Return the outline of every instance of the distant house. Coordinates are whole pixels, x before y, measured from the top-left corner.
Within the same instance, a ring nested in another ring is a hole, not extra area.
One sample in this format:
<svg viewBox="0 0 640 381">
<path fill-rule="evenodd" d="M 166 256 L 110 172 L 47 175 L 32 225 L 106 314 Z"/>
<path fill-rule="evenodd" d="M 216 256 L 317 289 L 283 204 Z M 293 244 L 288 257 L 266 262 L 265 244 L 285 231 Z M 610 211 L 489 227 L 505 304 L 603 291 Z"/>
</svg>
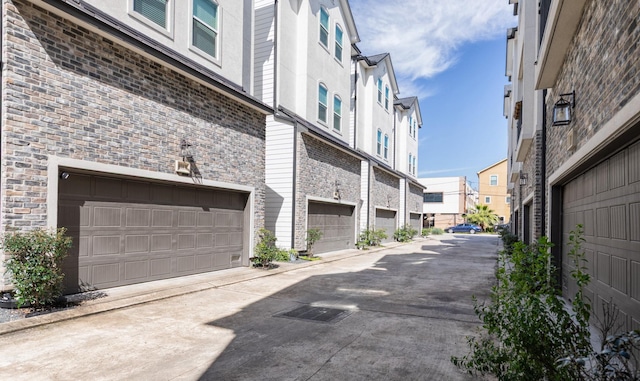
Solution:
<svg viewBox="0 0 640 381">
<path fill-rule="evenodd" d="M 511 197 L 508 193 L 508 171 L 507 160 L 505 159 L 493 164 L 488 167 L 477 172 L 478 178 L 478 203 L 488 206 L 499 218 L 499 223 L 506 223 L 510 221 L 510 211 Z"/>
<path fill-rule="evenodd" d="M 465 222 L 466 214 L 475 208 L 477 201 L 477 193 L 468 183 L 465 177 L 440 177 L 436 178 L 420 178 L 419 182 L 425 185 L 426 189 L 423 194 L 423 211 L 425 220 L 424 227 L 436 227 L 444 229 L 457 224 Z"/>
</svg>

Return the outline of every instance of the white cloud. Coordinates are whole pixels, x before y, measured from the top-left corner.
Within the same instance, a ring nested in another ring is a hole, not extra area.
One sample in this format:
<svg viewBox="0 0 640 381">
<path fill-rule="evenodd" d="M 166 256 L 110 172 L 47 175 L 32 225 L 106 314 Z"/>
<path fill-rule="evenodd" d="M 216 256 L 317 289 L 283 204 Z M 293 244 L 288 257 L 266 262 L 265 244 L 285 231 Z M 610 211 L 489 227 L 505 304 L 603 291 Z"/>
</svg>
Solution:
<svg viewBox="0 0 640 381">
<path fill-rule="evenodd" d="M 361 41 L 358 45 L 365 55 L 371 55 L 386 52 L 390 53 L 400 86 L 401 96 L 418 95 L 422 98 L 436 93 L 433 89 L 420 88 L 413 81 L 432 77 L 444 71 L 456 63 L 458 56 L 458 49 L 465 44 L 494 38 L 505 34 L 508 27 L 514 26 L 513 7 L 505 0 L 400 0 L 396 1 L 378 0 L 351 0 L 350 2 Z"/>
<path fill-rule="evenodd" d="M 471 169 L 473 169 L 473 167 L 461 167 L 459 168 L 453 168 L 434 170 L 429 170 L 419 171 L 418 175 L 420 176 L 418 177 L 425 177 L 436 174 L 448 173 L 450 173 L 448 172 L 455 173 Z"/>
</svg>

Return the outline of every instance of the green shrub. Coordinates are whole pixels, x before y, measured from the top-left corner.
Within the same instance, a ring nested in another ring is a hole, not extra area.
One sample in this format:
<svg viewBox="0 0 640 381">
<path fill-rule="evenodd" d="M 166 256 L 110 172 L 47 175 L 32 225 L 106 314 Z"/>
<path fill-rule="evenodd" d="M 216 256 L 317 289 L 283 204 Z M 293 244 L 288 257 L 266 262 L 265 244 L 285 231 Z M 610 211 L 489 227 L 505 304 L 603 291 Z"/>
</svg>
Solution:
<svg viewBox="0 0 640 381">
<path fill-rule="evenodd" d="M 307 244 L 307 256 L 312 257 L 313 255 L 313 247 L 318 240 L 322 237 L 323 233 L 317 228 L 307 229 L 307 236 L 306 240 Z"/>
<path fill-rule="evenodd" d="M 255 266 L 259 266 L 263 268 L 267 268 L 271 267 L 273 261 L 277 260 L 280 256 L 281 250 L 277 248 L 276 243 L 277 239 L 272 231 L 262 228 L 258 232 L 259 239 L 254 251 L 254 256 L 252 260 Z M 288 261 L 288 254 L 287 259 Z"/>
<path fill-rule="evenodd" d="M 518 237 L 509 231 L 505 229 L 506 230 L 501 230 L 499 234 L 503 243 L 503 248 L 506 254 L 510 256 L 513 251 L 513 246 L 517 241 L 518 243 Z"/>
<path fill-rule="evenodd" d="M 399 242 L 408 242 L 410 241 L 417 235 L 418 231 L 410 225 L 408 224 L 407 224 L 402 227 L 398 229 L 394 232 L 394 239 Z"/>
<path fill-rule="evenodd" d="M 440 228 L 431 228 L 429 233 L 433 235 L 440 235 L 444 234 L 444 230 Z"/>
<path fill-rule="evenodd" d="M 64 275 L 62 271 L 62 263 L 72 245 L 72 239 L 66 235 L 66 229 L 60 228 L 56 230 L 48 231 L 39 229 L 27 232 L 10 232 L 5 235 L 2 242 L 2 248 L 8 257 L 5 263 L 7 271 L 11 274 L 12 283 L 15 289 L 14 294 L 18 307 L 29 304 L 35 308 L 39 308 L 53 303 L 62 295 Z"/>
<path fill-rule="evenodd" d="M 368 228 L 360 233 L 358 241 L 355 246 L 359 249 L 364 249 L 375 246 L 380 246 L 381 242 L 388 237 L 384 229 L 370 229 Z"/>
<path fill-rule="evenodd" d="M 479 337 L 468 338 L 470 353 L 461 358 L 451 357 L 452 362 L 472 374 L 492 374 L 499 380 L 579 380 L 580 368 L 557 361 L 570 353 L 573 358 L 582 358 L 590 352 L 589 316 L 590 307 L 583 296 L 583 289 L 590 279 L 583 265 L 584 254 L 580 250 L 581 234 L 581 225 L 570 235 L 570 244 L 573 248 L 570 253 L 574 266 L 571 276 L 576 282 L 578 291 L 572 304 L 573 314 L 567 310 L 552 276 L 557 271 L 551 263 L 550 249 L 553 245 L 543 236 L 537 243 L 527 246 L 520 242 L 513 243 L 513 252 L 509 258 L 504 251 L 500 253 L 497 274 L 497 284 L 492 288 L 489 302 L 475 302 L 474 310 L 486 331 Z"/>
</svg>

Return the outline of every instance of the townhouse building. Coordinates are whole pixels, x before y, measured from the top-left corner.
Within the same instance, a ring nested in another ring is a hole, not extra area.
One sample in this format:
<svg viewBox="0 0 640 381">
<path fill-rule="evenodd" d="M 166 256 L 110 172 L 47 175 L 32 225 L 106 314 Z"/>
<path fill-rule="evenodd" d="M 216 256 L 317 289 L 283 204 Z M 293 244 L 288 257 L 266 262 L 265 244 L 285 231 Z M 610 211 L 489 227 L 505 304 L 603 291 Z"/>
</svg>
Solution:
<svg viewBox="0 0 640 381">
<path fill-rule="evenodd" d="M 361 89 L 354 73 L 361 64 L 358 33 L 347 1 L 307 1 L 293 2 L 214 0 L 191 0 L 183 3 L 172 0 L 10 0 L 2 3 L 2 107 L 1 112 L 0 231 L 65 227 L 75 243 L 64 265 L 66 293 L 125 285 L 249 265 L 259 228 L 275 231 L 279 246 L 306 250 L 306 230 L 316 227 L 324 233 L 316 252 L 353 248 L 365 215 L 368 227 L 375 225 L 376 208 L 395 213 L 393 228 L 422 218 L 415 199 L 423 191 L 416 179 L 417 142 L 406 167 L 395 165 L 412 136 L 397 137 L 399 130 L 408 135 L 409 116 L 414 123 L 413 140 L 421 123 L 417 99 L 400 101 L 389 56 L 369 65 L 361 82 L 376 78 Z M 380 129 L 390 139 L 378 151 L 376 129 Z M 380 78 L 387 87 L 380 102 L 376 83 Z M 10 286 L 10 279 L 2 267 L 2 290 Z M 376 118 L 356 110 L 367 107 Z"/>
<path fill-rule="evenodd" d="M 422 221 L 418 200 L 423 190 L 413 174 L 398 170 L 394 162 L 398 153 L 396 99 L 399 92 L 389 54 L 364 56 L 356 45 L 360 40 L 349 4 L 346 0 L 339 1 L 309 0 L 296 3 L 264 1 L 256 1 L 255 56 L 255 79 L 256 95 L 276 111 L 267 117 L 266 140 L 266 166 L 267 202 L 265 226 L 275 232 L 279 246 L 306 250 L 306 230 L 317 228 L 324 234 L 313 250 L 320 252 L 352 248 L 361 230 L 376 227 L 385 229 L 390 240 L 396 228 L 412 221 L 417 225 Z M 419 120 L 419 108 L 412 104 L 409 111 Z"/>
<path fill-rule="evenodd" d="M 564 296 L 570 299 L 575 295 L 575 285 L 570 276 L 572 261 L 567 257 L 569 236 L 578 224 L 583 225 L 585 241 L 583 247 L 591 280 L 586 292 L 596 315 L 602 319 L 603 305 L 615 305 L 620 311 L 618 320 L 623 330 L 640 328 L 640 207 L 640 83 L 637 76 L 640 54 L 636 47 L 640 38 L 640 7 L 637 3 L 584 0 L 571 1 L 547 0 L 539 2 L 527 0 L 511 0 L 518 15 L 518 26 L 508 31 L 507 74 L 511 82 L 505 89 L 505 109 L 510 137 L 509 155 L 512 201 L 516 234 L 530 241 L 541 235 L 549 235 L 555 245 L 552 251 L 554 262 L 560 270 L 557 275 Z"/>
</svg>

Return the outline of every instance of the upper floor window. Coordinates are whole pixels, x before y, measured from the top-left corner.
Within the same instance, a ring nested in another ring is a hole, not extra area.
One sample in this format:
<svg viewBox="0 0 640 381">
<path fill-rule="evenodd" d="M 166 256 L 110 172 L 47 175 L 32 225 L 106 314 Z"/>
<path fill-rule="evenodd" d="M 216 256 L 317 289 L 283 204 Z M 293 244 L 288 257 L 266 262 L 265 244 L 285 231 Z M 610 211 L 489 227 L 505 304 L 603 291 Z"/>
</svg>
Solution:
<svg viewBox="0 0 640 381">
<path fill-rule="evenodd" d="M 413 120 L 412 116 L 409 116 L 409 135 L 412 136 L 413 136 L 412 126 L 413 124 Z"/>
<path fill-rule="evenodd" d="M 506 204 L 510 204 L 511 202 L 511 196 L 506 196 L 505 198 L 505 202 Z"/>
<path fill-rule="evenodd" d="M 412 134 L 413 138 L 416 138 L 417 134 L 417 124 L 416 120 L 413 120 L 412 131 L 413 132 Z"/>
<path fill-rule="evenodd" d="M 211 0 L 193 0 L 193 4 L 192 45 L 207 54 L 215 58 L 218 58 L 218 5 Z"/>
<path fill-rule="evenodd" d="M 417 160 L 416 156 L 413 156 L 413 172 L 412 172 L 415 177 L 417 170 Z"/>
<path fill-rule="evenodd" d="M 386 134 L 385 133 L 384 140 L 384 159 L 388 159 L 389 143 L 389 136 Z"/>
<path fill-rule="evenodd" d="M 443 192 L 432 192 L 428 193 L 424 193 L 423 196 L 423 201 L 426 203 L 430 203 L 439 202 L 439 203 L 443 202 Z"/>
<path fill-rule="evenodd" d="M 491 175 L 490 178 L 490 186 L 497 186 L 498 184 L 498 175 Z"/>
<path fill-rule="evenodd" d="M 333 124 L 333 128 L 337 131 L 341 131 L 341 106 L 342 102 L 340 97 L 336 95 L 334 97 L 334 101 L 333 105 L 334 107 Z"/>
<path fill-rule="evenodd" d="M 133 0 L 133 11 L 143 16 L 149 20 L 163 28 L 167 29 L 168 7 L 168 0 Z"/>
<path fill-rule="evenodd" d="M 485 204 L 491 204 L 491 196 L 485 196 L 485 200 L 484 198 Z"/>
<path fill-rule="evenodd" d="M 382 84 L 382 79 L 378 79 L 377 84 L 377 99 L 378 103 L 382 104 Z"/>
<path fill-rule="evenodd" d="M 412 169 L 413 161 L 413 155 L 411 154 L 409 154 L 408 165 L 409 170 L 408 171 L 411 175 L 413 172 L 413 167 Z"/>
<path fill-rule="evenodd" d="M 381 155 L 382 147 L 382 132 L 379 128 L 377 131 L 377 142 L 376 151 L 377 155 Z"/>
<path fill-rule="evenodd" d="M 329 47 L 328 43 L 329 39 L 329 16 L 328 12 L 325 8 L 321 7 L 320 10 L 320 28 L 319 32 L 320 32 L 319 38 L 321 43 L 327 48 Z"/>
<path fill-rule="evenodd" d="M 328 92 L 327 87 L 320 83 L 318 93 L 318 120 L 324 123 L 327 123 L 327 106 Z"/>
<path fill-rule="evenodd" d="M 385 86 L 385 109 L 389 110 L 389 93 L 390 91 L 388 86 Z"/>
<path fill-rule="evenodd" d="M 336 24 L 335 31 L 335 47 L 334 51 L 335 57 L 338 61 L 342 62 L 343 44 L 343 32 L 340 26 Z"/>
</svg>

